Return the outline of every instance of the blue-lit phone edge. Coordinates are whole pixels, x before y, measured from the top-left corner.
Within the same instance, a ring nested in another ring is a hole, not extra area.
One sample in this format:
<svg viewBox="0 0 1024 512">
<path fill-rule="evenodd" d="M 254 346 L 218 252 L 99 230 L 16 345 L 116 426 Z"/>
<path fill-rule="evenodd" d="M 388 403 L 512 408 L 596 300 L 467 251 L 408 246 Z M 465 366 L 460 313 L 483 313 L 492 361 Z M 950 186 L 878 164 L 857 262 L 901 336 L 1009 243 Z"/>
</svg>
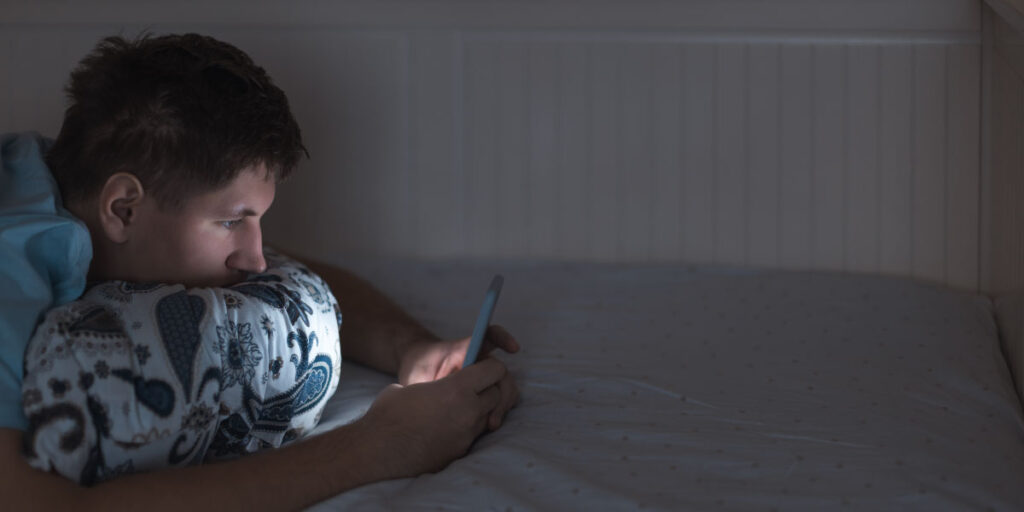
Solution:
<svg viewBox="0 0 1024 512">
<path fill-rule="evenodd" d="M 495 275 L 492 280 L 486 294 L 473 330 L 470 343 L 468 347 L 462 367 L 464 368 L 476 362 L 487 328 L 489 324 L 503 285 L 503 277 L 500 275 Z"/>
</svg>

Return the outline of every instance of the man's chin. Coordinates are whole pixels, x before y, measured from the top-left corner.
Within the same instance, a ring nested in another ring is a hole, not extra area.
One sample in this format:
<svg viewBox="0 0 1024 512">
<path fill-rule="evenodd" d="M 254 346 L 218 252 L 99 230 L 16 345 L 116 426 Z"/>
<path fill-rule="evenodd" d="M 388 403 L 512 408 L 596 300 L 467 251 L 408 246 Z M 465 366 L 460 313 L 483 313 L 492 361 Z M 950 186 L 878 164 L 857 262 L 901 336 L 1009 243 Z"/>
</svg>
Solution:
<svg viewBox="0 0 1024 512">
<path fill-rule="evenodd" d="M 228 287 L 232 285 L 237 284 L 246 280 L 247 276 L 246 274 L 235 274 L 230 276 L 224 276 L 213 278 L 209 278 L 205 279 L 184 281 L 183 284 L 189 288 L 219 288 Z"/>
<path fill-rule="evenodd" d="M 110 281 L 117 280 L 138 283 L 159 283 L 172 285 L 179 284 L 189 288 L 216 288 L 227 287 L 245 281 L 249 274 L 244 272 L 234 272 L 230 274 L 216 276 L 192 277 L 169 275 L 120 275 L 116 274 L 110 275 L 96 275 L 90 274 L 89 281 L 94 282 Z"/>
</svg>

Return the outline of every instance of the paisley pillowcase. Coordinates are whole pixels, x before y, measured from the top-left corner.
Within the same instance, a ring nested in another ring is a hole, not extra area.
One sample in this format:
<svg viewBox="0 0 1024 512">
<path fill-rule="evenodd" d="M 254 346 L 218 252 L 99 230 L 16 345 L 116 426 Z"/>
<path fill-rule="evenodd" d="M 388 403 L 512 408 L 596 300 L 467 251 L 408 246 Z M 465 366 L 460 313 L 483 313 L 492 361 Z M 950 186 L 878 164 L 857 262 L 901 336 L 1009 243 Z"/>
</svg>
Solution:
<svg viewBox="0 0 1024 512">
<path fill-rule="evenodd" d="M 339 339 L 340 310 L 326 283 L 302 265 L 266 249 L 269 270 L 227 288 L 187 288 L 177 285 L 106 282 L 90 288 L 79 300 L 49 311 L 26 350 L 23 406 L 30 425 L 25 435 L 25 451 L 30 464 L 43 471 L 53 470 L 86 486 L 126 474 L 234 457 L 292 441 L 316 426 L 325 403 L 337 387 L 341 358 Z"/>
</svg>

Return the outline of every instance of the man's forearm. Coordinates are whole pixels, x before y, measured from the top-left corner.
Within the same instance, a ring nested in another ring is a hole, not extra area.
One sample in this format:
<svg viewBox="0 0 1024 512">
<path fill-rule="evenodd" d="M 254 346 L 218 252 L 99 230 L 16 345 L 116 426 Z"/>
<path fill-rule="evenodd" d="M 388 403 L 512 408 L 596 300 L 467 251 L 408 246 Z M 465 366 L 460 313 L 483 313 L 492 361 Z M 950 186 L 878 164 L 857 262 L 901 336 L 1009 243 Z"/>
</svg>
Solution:
<svg viewBox="0 0 1024 512">
<path fill-rule="evenodd" d="M 399 368 L 400 357 L 408 343 L 426 340 L 436 341 L 440 339 L 365 280 L 346 270 L 327 264 L 296 257 L 325 280 L 334 294 L 342 311 L 343 321 L 340 333 L 344 357 L 391 374 L 396 374 Z"/>
<path fill-rule="evenodd" d="M 150 503 L 144 507 L 151 510 L 155 495 L 175 496 L 165 503 L 170 510 L 289 510 L 304 507 L 331 496 L 367 483 L 392 477 L 375 468 L 368 448 L 373 445 L 363 431 L 363 425 L 355 423 L 287 447 L 228 462 L 191 467 L 178 470 L 140 475 L 138 483 L 127 477 L 104 484 L 110 487 L 94 494 L 96 510 L 111 510 L 124 508 L 123 497 L 140 504 Z"/>
<path fill-rule="evenodd" d="M 3 480 L 0 484 L 7 504 L 14 510 L 161 510 L 289 510 L 301 508 L 346 490 L 371 482 L 399 476 L 381 464 L 381 439 L 362 423 L 356 422 L 281 449 L 268 451 L 227 462 L 126 476 L 91 488 L 81 488 L 61 477 L 31 469 L 20 457 L 18 451 L 20 432 L 0 428 L 0 460 L 4 461 Z"/>
</svg>

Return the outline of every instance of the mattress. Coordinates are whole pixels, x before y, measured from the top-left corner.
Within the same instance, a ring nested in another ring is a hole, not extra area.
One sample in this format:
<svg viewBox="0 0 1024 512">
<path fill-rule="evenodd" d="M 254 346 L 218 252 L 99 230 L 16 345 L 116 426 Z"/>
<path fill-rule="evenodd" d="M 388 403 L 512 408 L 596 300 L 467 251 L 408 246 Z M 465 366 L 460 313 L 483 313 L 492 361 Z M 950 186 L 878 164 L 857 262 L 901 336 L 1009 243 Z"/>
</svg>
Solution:
<svg viewBox="0 0 1024 512">
<path fill-rule="evenodd" d="M 506 284 L 493 319 L 514 333 L 524 348 L 520 354 L 501 357 L 516 376 L 522 398 L 501 429 L 480 438 L 466 456 L 435 474 L 368 485 L 318 503 L 311 510 L 824 510 L 1024 510 L 1024 425 L 1019 401 L 999 345 L 990 299 L 898 278 L 821 273 L 743 270 L 719 267 L 489 261 L 431 262 L 351 262 L 346 262 L 442 337 L 468 336 L 491 275 L 503 273 Z M 338 392 L 327 406 L 318 433 L 358 418 L 391 378 L 345 361 Z"/>
</svg>

